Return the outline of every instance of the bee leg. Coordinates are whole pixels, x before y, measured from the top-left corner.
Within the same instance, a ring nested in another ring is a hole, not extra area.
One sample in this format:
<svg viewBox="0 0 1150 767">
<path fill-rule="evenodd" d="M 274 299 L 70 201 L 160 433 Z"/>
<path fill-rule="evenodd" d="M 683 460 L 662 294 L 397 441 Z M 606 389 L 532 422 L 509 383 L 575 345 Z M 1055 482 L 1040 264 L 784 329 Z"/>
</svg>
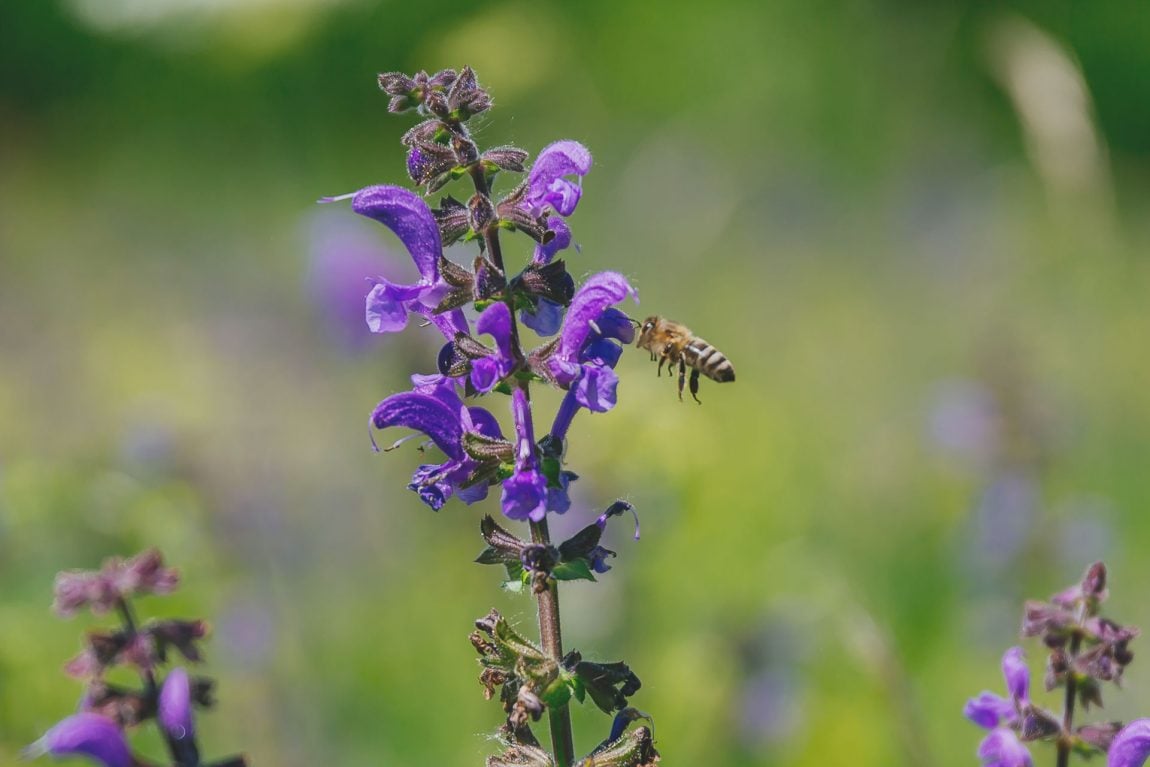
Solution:
<svg viewBox="0 0 1150 767">
<path fill-rule="evenodd" d="M 678 389 L 678 396 L 680 401 L 682 401 L 682 396 L 685 380 L 685 370 L 686 372 L 685 360 L 681 358 L 679 362 Z"/>
<path fill-rule="evenodd" d="M 661 373 L 664 365 L 667 361 L 665 357 L 659 358 L 657 377 L 661 377 Z M 654 359 L 654 356 L 651 358 Z"/>
<path fill-rule="evenodd" d="M 689 380 L 689 389 L 692 397 L 697 403 L 701 404 L 701 401 L 698 399 L 697 394 L 699 386 L 699 380 L 700 374 L 698 370 L 693 369 Z"/>
</svg>

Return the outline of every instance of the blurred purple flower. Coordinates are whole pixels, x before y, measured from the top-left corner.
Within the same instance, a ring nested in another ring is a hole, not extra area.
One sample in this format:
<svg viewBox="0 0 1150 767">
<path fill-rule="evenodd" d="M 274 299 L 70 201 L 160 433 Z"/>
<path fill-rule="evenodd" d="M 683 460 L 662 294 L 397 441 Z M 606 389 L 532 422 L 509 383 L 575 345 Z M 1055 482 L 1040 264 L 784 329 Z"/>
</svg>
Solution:
<svg viewBox="0 0 1150 767">
<path fill-rule="evenodd" d="M 1016 646 L 1007 650 L 1003 657 L 1001 666 L 1009 697 L 1005 698 L 986 691 L 967 701 L 963 713 L 968 720 L 985 729 L 992 730 L 979 746 L 978 754 L 987 767 L 1028 767 L 1031 763 L 1030 753 L 1009 726 L 1018 722 L 1023 709 L 1029 705 L 1029 670 L 1026 665 L 1022 648 Z"/>
<path fill-rule="evenodd" d="M 929 418 L 930 435 L 935 444 L 964 461 L 981 468 L 993 461 L 998 450 L 1000 441 L 1000 416 L 994 394 L 986 387 L 976 381 L 947 381 L 939 386 Z"/>
<path fill-rule="evenodd" d="M 1031 767 L 1033 763 L 1031 756 L 1027 748 L 1013 731 L 1003 728 L 997 728 L 990 733 L 980 744 L 977 752 L 985 767 Z"/>
<path fill-rule="evenodd" d="M 195 732 L 192 709 L 190 681 L 186 670 L 181 667 L 175 667 L 166 675 L 159 697 L 157 719 L 163 729 L 172 740 L 181 741 L 193 737 Z"/>
<path fill-rule="evenodd" d="M 89 757 L 108 767 L 132 767 L 134 761 L 123 732 L 115 723 L 103 716 L 92 713 L 80 713 L 68 717 L 57 724 L 24 751 L 27 756 L 34 757 L 47 753 L 56 757 L 80 755 Z"/>
<path fill-rule="evenodd" d="M 1009 564 L 1030 535 L 1038 511 L 1039 497 L 1035 479 L 1028 473 L 1016 471 L 1003 471 L 994 475 L 984 491 L 974 512 L 974 521 L 977 526 L 977 548 L 974 552 L 975 567 L 986 570 L 997 570 Z"/>
<path fill-rule="evenodd" d="M 1150 719 L 1139 719 L 1131 722 L 1117 734 L 1111 743 L 1107 755 L 1107 767 L 1142 767 L 1150 755 Z"/>
<path fill-rule="evenodd" d="M 364 323 L 364 300 L 370 288 L 369 277 L 394 270 L 399 266 L 396 259 L 378 239 L 368 223 L 344 210 L 328 209 L 319 211 L 310 221 L 310 251 L 306 283 L 309 296 L 318 311 L 332 338 L 347 352 L 359 352 L 369 347 L 373 336 Z"/>
</svg>

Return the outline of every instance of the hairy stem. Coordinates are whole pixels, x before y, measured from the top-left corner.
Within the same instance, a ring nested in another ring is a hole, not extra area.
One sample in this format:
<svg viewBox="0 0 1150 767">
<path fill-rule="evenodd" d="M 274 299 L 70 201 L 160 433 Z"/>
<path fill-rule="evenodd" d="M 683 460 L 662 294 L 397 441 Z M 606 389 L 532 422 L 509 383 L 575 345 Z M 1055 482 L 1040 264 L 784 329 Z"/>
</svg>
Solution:
<svg viewBox="0 0 1150 767">
<path fill-rule="evenodd" d="M 129 643 L 136 639 L 138 632 L 138 624 L 131 606 L 127 600 L 122 597 L 117 600 L 117 609 L 124 624 L 123 628 Z M 158 688 L 154 672 L 151 668 L 141 669 L 141 676 L 147 687 L 148 693 L 154 694 Z"/>
<path fill-rule="evenodd" d="M 1080 633 L 1075 632 L 1071 639 L 1068 652 L 1070 668 L 1067 673 L 1063 719 L 1063 731 L 1057 745 L 1057 767 L 1068 767 L 1073 738 L 1072 733 L 1073 718 L 1077 691 L 1077 681 L 1074 669 L 1074 662 L 1080 648 L 1082 638 Z"/>
<path fill-rule="evenodd" d="M 557 662 L 562 658 L 563 654 L 559 607 L 558 584 L 552 579 L 548 589 L 538 595 L 538 615 L 542 645 L 545 653 Z M 574 751 L 572 730 L 569 709 L 565 704 L 562 708 L 548 707 L 548 713 L 553 749 L 557 764 L 561 767 L 569 767 L 574 761 Z M 547 519 L 531 524 L 532 542 L 546 545 L 550 543 Z"/>
<path fill-rule="evenodd" d="M 545 653 L 558 664 L 563 655 L 559 609 L 558 584 L 552 579 L 548 589 L 537 595 L 538 616 L 541 642 Z M 569 707 L 565 705 L 561 707 L 548 707 L 548 713 L 553 752 L 558 766 L 569 767 L 574 763 L 574 747 Z M 507 277 L 497 226 L 490 226 L 483 234 L 484 242 L 492 263 Z M 520 340 L 513 298 L 509 289 L 504 297 L 511 314 L 511 345 L 517 363 L 521 364 L 525 357 Z M 547 521 L 545 517 L 541 522 L 530 522 L 532 542 L 545 545 L 551 544 Z M 471 175 L 477 192 L 490 197 L 490 189 L 482 167 L 476 166 Z M 524 417 L 530 419 L 530 389 L 528 380 L 521 380 L 517 382 L 529 406 Z M 516 424 L 516 428 L 531 434 L 530 424 Z"/>
</svg>

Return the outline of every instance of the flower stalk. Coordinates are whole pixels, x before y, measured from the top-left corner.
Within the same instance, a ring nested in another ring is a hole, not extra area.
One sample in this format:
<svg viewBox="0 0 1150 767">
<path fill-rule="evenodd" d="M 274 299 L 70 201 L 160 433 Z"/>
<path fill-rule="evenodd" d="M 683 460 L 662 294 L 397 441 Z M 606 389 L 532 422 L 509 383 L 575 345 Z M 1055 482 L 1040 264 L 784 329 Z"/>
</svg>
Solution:
<svg viewBox="0 0 1150 767">
<path fill-rule="evenodd" d="M 498 696 L 507 718 L 498 733 L 506 752 L 487 758 L 488 767 L 531 764 L 570 767 L 576 763 L 570 715 L 570 700 L 591 701 L 608 715 L 623 711 L 641 683 L 626 664 L 585 662 L 578 651 L 564 652 L 559 606 L 559 580 L 596 580 L 615 553 L 598 544 L 608 519 L 632 508 L 618 501 L 568 541 L 552 542 L 547 515 L 567 513 L 573 506 L 568 487 L 579 477 L 563 465 L 568 430 L 579 408 L 602 413 L 615 407 L 618 380 L 613 368 L 635 332 L 630 320 L 614 306 L 636 293 L 622 275 L 610 271 L 590 276 L 578 290 L 558 253 L 573 245 L 566 218 L 573 214 L 582 195 L 581 179 L 591 170 L 591 153 L 578 142 L 562 139 L 544 148 L 531 164 L 527 152 L 511 145 L 480 150 L 467 125 L 471 117 L 489 110 L 493 102 L 470 68 L 429 73 L 386 73 L 378 76 L 392 112 L 415 112 L 422 120 L 404 135 L 409 177 L 429 196 L 466 177 L 471 183 L 464 202 L 447 194 L 433 211 L 421 195 L 396 186 L 371 186 L 351 195 L 353 210 L 388 226 L 409 250 L 421 278 L 408 286 L 377 277 L 366 299 L 368 328 L 380 334 L 404 329 L 414 313 L 443 334 L 436 374 L 412 376 L 413 390 L 386 397 L 371 414 L 375 429 L 402 427 L 422 432 L 446 456 L 444 462 L 419 465 L 409 486 L 427 506 L 439 511 L 453 496 L 470 505 L 485 500 L 491 487 L 500 486 L 500 509 L 507 519 L 528 524 L 526 541 L 485 516 L 479 528 L 488 546 L 476 561 L 506 569 L 505 589 L 532 592 L 537 603 L 539 644 L 523 638 L 495 611 L 477 621 L 470 639 L 479 654 L 486 698 Z M 650 732 L 626 719 L 591 756 L 602 767 L 649 767 L 659 762 Z M 537 442 L 531 398 L 533 382 L 566 392 L 550 431 Z M 534 241 L 534 251 L 518 274 L 509 269 L 501 233 L 523 233 Z M 506 438 L 493 411 L 473 403 L 482 394 L 490 402 L 509 394 L 512 428 Z M 479 251 L 469 265 L 448 260 L 443 247 L 459 242 L 477 244 Z M 546 710 L 553 753 L 542 752 L 530 727 Z M 527 176 L 497 197 L 496 182 L 512 173 Z M 543 339 L 528 349 L 522 324 Z"/>
</svg>

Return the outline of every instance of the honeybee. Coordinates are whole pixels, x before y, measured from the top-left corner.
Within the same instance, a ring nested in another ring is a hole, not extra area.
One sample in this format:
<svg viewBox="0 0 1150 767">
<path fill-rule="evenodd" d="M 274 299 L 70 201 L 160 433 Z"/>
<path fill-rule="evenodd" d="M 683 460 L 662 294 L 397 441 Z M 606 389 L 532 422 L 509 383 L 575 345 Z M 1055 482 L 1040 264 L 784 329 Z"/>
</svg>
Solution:
<svg viewBox="0 0 1150 767">
<path fill-rule="evenodd" d="M 729 359 L 711 344 L 693 334 L 691 330 L 682 324 L 657 316 L 649 316 L 639 327 L 640 333 L 635 346 L 649 350 L 652 360 L 659 359 L 658 375 L 661 375 L 663 364 L 668 363 L 669 372 L 678 363 L 678 394 L 681 402 L 687 366 L 692 369 L 689 381 L 689 389 L 692 397 L 698 402 L 697 393 L 700 373 L 719 383 L 735 381 L 735 371 Z"/>
</svg>

